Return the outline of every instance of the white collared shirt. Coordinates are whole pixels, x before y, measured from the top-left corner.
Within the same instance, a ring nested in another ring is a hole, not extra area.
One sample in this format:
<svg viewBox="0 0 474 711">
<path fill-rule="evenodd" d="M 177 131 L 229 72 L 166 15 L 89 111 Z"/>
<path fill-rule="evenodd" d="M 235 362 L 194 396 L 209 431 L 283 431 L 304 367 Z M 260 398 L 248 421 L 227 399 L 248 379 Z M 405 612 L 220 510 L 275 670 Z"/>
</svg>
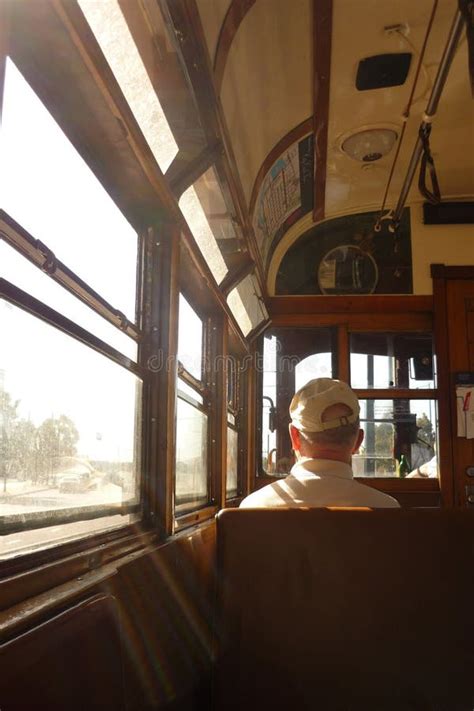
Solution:
<svg viewBox="0 0 474 711">
<path fill-rule="evenodd" d="M 287 508 L 336 506 L 347 507 L 393 508 L 399 507 L 398 502 L 392 497 L 377 490 L 354 481 L 351 467 L 347 464 L 334 460 L 302 458 L 293 466 L 290 474 L 285 479 L 279 480 L 252 493 L 243 500 L 239 507 L 248 508 L 262 508 L 283 507 Z"/>
</svg>

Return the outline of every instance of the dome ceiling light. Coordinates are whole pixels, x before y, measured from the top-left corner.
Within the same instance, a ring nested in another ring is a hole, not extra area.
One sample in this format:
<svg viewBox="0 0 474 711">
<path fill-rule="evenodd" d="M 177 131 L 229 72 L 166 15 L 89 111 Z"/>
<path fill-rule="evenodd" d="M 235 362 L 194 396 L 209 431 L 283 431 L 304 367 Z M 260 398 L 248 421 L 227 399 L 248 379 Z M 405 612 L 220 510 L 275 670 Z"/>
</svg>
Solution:
<svg viewBox="0 0 474 711">
<path fill-rule="evenodd" d="M 386 128 L 373 128 L 355 133 L 343 140 L 341 147 L 342 151 L 355 160 L 368 163 L 379 160 L 391 151 L 396 142 L 398 135 L 395 130 Z"/>
</svg>

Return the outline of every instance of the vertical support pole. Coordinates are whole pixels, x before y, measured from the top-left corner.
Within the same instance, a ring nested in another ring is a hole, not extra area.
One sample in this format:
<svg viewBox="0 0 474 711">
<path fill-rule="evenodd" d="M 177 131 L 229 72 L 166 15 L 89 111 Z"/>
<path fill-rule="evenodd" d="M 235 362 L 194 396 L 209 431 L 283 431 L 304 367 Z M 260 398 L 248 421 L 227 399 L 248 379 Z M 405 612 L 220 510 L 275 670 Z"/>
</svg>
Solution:
<svg viewBox="0 0 474 711">
<path fill-rule="evenodd" d="M 338 370 L 337 375 L 338 379 L 348 383 L 350 382 L 350 366 L 349 343 L 349 336 L 347 324 L 342 324 L 338 326 L 337 335 L 337 356 Z"/>
<path fill-rule="evenodd" d="M 247 407 L 242 412 L 241 423 L 245 420 L 247 451 L 247 455 L 244 459 L 244 476 L 242 480 L 242 496 L 246 495 L 256 488 L 256 477 L 260 462 L 261 452 L 257 452 L 256 442 L 261 443 L 261 437 L 257 437 L 257 425 L 259 421 L 261 433 L 261 411 L 262 405 L 261 394 L 257 379 L 262 379 L 263 359 L 263 337 L 253 342 L 250 346 L 250 352 L 243 357 L 243 368 L 245 372 L 246 396 Z M 262 357 L 258 358 L 258 349 L 257 342 L 261 348 Z M 257 400 L 257 391 L 260 395 Z"/>
<path fill-rule="evenodd" d="M 434 263 L 431 267 L 431 274 L 433 283 L 434 337 L 434 348 L 436 359 L 438 398 L 439 437 L 437 457 L 440 480 L 441 501 L 443 506 L 450 508 L 454 506 L 454 473 L 453 440 L 451 405 L 451 371 L 447 330 L 448 323 L 447 300 L 447 288 L 444 265 Z"/>
<path fill-rule="evenodd" d="M 236 359 L 237 397 L 237 417 L 238 439 L 237 474 L 237 496 L 242 497 L 247 491 L 247 484 L 248 460 L 250 443 L 248 423 L 249 418 L 248 393 L 248 387 L 249 373 L 244 364 L 247 363 L 247 357 Z M 253 409 L 256 417 L 255 409 L 258 405 L 255 403 Z M 254 469 L 256 470 L 255 458 L 254 461 Z M 254 438 L 256 435 L 256 429 L 255 427 Z"/>
<path fill-rule="evenodd" d="M 372 451 L 375 455 L 375 433 L 374 412 L 374 401 L 371 399 L 367 399 L 366 404 L 367 419 L 366 426 L 366 448 L 369 455 Z M 374 356 L 369 354 L 367 357 L 367 386 L 370 390 L 374 385 Z M 375 460 L 373 457 L 367 460 L 366 473 L 375 476 Z"/>
<path fill-rule="evenodd" d="M 227 331 L 225 315 L 219 311 L 214 314 L 209 320 L 209 327 L 210 337 L 206 366 L 207 376 L 206 380 L 211 392 L 210 415 L 210 429 L 211 433 L 210 442 L 210 465 L 209 472 L 210 476 L 209 487 L 211 503 L 221 508 L 225 506 L 226 471 L 227 453 L 227 434 L 226 379 Z"/>
<path fill-rule="evenodd" d="M 178 313 L 179 243 L 180 233 L 176 225 L 165 222 L 148 229 L 145 239 L 143 279 L 143 325 L 144 338 L 140 348 L 139 359 L 146 372 L 144 385 L 143 430 L 144 454 L 144 498 L 145 504 L 144 517 L 145 523 L 157 529 L 163 538 L 173 533 L 176 398 Z"/>
</svg>

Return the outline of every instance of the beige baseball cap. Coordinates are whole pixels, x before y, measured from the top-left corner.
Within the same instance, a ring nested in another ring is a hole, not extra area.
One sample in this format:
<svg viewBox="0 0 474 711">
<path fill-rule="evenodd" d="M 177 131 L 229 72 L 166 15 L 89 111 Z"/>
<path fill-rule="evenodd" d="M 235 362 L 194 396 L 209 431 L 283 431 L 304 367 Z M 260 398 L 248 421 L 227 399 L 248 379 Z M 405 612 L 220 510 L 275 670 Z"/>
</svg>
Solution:
<svg viewBox="0 0 474 711">
<path fill-rule="evenodd" d="M 329 378 L 317 378 L 309 381 L 306 385 L 296 392 L 291 402 L 289 411 L 293 425 L 302 432 L 320 432 L 355 422 L 359 416 L 360 408 L 358 398 L 352 389 L 344 382 Z M 327 408 L 336 404 L 344 404 L 351 408 L 352 414 L 323 422 L 322 417 Z"/>
</svg>

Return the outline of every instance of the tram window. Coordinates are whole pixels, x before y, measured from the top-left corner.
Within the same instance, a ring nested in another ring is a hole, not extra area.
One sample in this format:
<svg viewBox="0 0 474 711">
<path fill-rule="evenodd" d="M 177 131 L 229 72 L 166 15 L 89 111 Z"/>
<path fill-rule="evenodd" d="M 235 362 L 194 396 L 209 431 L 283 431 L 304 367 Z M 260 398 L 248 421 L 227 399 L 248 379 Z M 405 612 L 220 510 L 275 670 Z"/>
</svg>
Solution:
<svg viewBox="0 0 474 711">
<path fill-rule="evenodd" d="M 156 94 L 117 0 L 79 0 L 79 4 L 105 56 L 140 127 L 162 171 L 165 172 L 178 152 L 178 148 L 159 100 Z"/>
<path fill-rule="evenodd" d="M 433 368 L 433 361 L 432 334 L 408 333 L 353 333 L 350 337 L 351 354 L 350 358 L 351 376 L 351 385 L 355 388 L 394 388 L 433 389 L 435 385 L 435 374 Z"/>
<path fill-rule="evenodd" d="M 295 365 L 295 392 L 301 388 L 309 381 L 315 378 L 328 377 L 332 377 L 332 352 L 321 352 L 323 353 L 312 354 Z"/>
<path fill-rule="evenodd" d="M 365 436 L 359 454 L 353 456 L 353 468 L 355 476 L 364 477 L 398 477 L 397 464 L 403 454 L 411 471 L 415 471 L 425 464 L 432 463 L 431 469 L 436 473 L 435 457 L 437 447 L 438 431 L 437 400 L 400 399 L 388 400 L 377 400 L 367 399 L 360 401 L 361 409 L 360 417 Z"/>
<path fill-rule="evenodd" d="M 63 262 L 113 306 L 123 312 L 129 320 L 135 321 L 137 247 L 137 236 L 134 230 L 10 59 L 6 63 L 2 122 L 0 134 L 0 155 L 2 166 L 0 177 L 1 207 L 17 222 L 35 238 L 41 240 Z M 113 254 L 113 270 L 109 269 Z"/>
<path fill-rule="evenodd" d="M 1 556 L 8 556 L 129 523 L 140 502 L 138 443 L 140 438 L 141 380 L 111 360 L 3 299 L 0 303 L 0 331 L 2 335 L 0 366 L 1 429 L 0 434 L 0 514 L 3 529 L 12 531 L 12 535 L 3 537 Z"/>
<path fill-rule="evenodd" d="M 203 362 L 204 322 L 181 293 L 179 299 L 178 358 L 180 369 L 177 386 L 176 443 L 175 478 L 175 510 L 177 514 L 199 507 L 206 503 L 209 497 L 208 474 L 208 453 L 209 421 L 208 402 L 204 399 Z"/>
<path fill-rule="evenodd" d="M 267 332 L 263 340 L 262 406 L 261 413 L 262 472 L 273 475 L 286 475 L 292 467 L 293 459 L 288 431 L 289 419 L 288 409 L 294 393 L 307 382 L 316 377 L 335 377 L 337 359 L 336 332 L 333 328 L 303 328 L 299 329 L 279 328 Z"/>
<path fill-rule="evenodd" d="M 241 471 L 239 449 L 245 435 L 244 426 L 245 418 L 240 416 L 243 410 L 244 389 L 246 374 L 242 370 L 242 364 L 238 357 L 231 354 L 227 359 L 227 457 L 226 480 L 226 499 L 229 500 L 238 496 L 240 488 L 240 481 Z"/>
<path fill-rule="evenodd" d="M 52 308 L 58 310 L 63 314 L 134 361 L 137 359 L 137 345 L 135 341 L 99 315 L 62 287 L 6 243 L 1 240 L 0 245 L 0 263 L 2 267 L 2 274 L 7 275 L 9 280 L 22 289 Z"/>
<path fill-rule="evenodd" d="M 216 281 L 220 283 L 229 271 L 223 255 L 224 250 L 238 251 L 237 237 L 218 182 L 214 168 L 210 168 L 197 180 L 195 184 L 187 189 L 180 198 L 179 205 L 191 230 L 199 248 L 207 262 Z"/>
<path fill-rule="evenodd" d="M 204 403 L 203 397 L 201 393 L 197 391 L 194 387 L 192 387 L 184 380 L 180 377 L 178 379 L 178 383 L 177 387 L 178 391 L 178 396 L 180 395 L 189 398 L 199 405 L 203 405 Z"/>
<path fill-rule="evenodd" d="M 177 402 L 176 443 L 176 460 L 175 493 L 176 512 L 180 513 L 186 510 L 195 508 L 206 503 L 208 499 L 208 468 L 207 464 L 208 452 L 208 418 L 205 412 L 179 396 Z"/>
<path fill-rule="evenodd" d="M 227 467 L 226 490 L 226 495 L 227 499 L 237 496 L 238 492 L 238 431 L 229 425 L 227 431 Z"/>
<path fill-rule="evenodd" d="M 227 302 L 244 336 L 246 336 L 268 317 L 256 279 L 251 274 L 241 281 L 239 285 L 230 292 L 228 297 Z"/>
<path fill-rule="evenodd" d="M 276 396 L 277 341 L 275 335 L 269 337 L 265 336 L 264 340 L 263 355 L 263 369 L 262 378 L 263 382 L 262 393 L 262 467 L 265 472 L 271 473 L 273 466 L 272 454 L 276 452 L 275 410 Z"/>
<path fill-rule="evenodd" d="M 202 378 L 202 360 L 203 338 L 203 322 L 182 294 L 180 294 L 179 301 L 178 351 L 178 359 L 181 364 L 189 373 L 200 381 Z"/>
</svg>

